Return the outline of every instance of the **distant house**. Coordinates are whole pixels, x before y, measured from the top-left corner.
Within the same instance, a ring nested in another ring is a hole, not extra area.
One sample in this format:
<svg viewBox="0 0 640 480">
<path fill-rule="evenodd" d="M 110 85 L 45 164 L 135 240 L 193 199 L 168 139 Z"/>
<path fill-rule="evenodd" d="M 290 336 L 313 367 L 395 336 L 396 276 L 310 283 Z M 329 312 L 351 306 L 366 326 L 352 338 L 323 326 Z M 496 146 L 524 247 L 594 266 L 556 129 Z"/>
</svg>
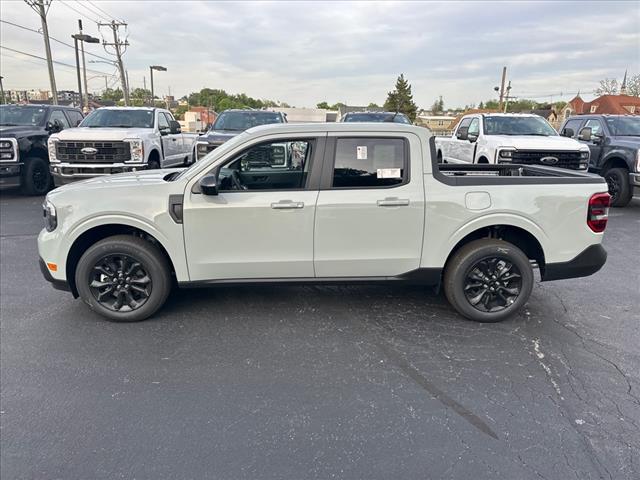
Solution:
<svg viewBox="0 0 640 480">
<path fill-rule="evenodd" d="M 557 130 L 560 126 L 561 122 L 560 117 L 555 110 L 551 105 L 548 105 L 543 108 L 525 111 L 521 112 L 522 113 L 534 114 L 540 116 L 544 118 Z"/>
<path fill-rule="evenodd" d="M 574 115 L 589 114 L 599 114 L 640 115 L 640 98 L 624 94 L 616 95 L 603 95 L 589 102 L 584 102 L 579 94 L 568 102 L 562 111 L 560 117 L 565 120 Z"/>
<path fill-rule="evenodd" d="M 473 114 L 479 114 L 498 113 L 498 110 L 494 109 L 469 109 L 462 112 L 453 119 L 449 125 L 448 129 L 450 133 L 455 129 L 458 123 L 459 123 L 463 116 Z"/>
<path fill-rule="evenodd" d="M 418 125 L 426 127 L 430 129 L 434 135 L 446 135 L 450 130 L 450 124 L 457 117 L 445 115 L 432 115 L 428 112 L 424 112 L 417 115 L 415 123 Z"/>
</svg>

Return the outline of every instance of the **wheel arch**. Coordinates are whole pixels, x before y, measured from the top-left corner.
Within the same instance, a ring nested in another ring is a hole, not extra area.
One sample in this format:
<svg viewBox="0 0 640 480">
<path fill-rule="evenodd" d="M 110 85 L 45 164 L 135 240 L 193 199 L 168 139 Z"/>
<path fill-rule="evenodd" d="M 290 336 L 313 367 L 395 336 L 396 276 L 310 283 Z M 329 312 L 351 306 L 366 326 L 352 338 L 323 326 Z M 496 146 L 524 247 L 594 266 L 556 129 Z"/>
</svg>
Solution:
<svg viewBox="0 0 640 480">
<path fill-rule="evenodd" d="M 68 251 L 65 264 L 65 269 L 66 279 L 69 286 L 74 297 L 78 298 L 78 292 L 75 280 L 75 272 L 79 261 L 85 251 L 92 245 L 99 241 L 112 236 L 119 235 L 131 235 L 145 240 L 157 246 L 168 261 L 171 271 L 172 278 L 176 278 L 176 270 L 174 261 L 166 248 L 156 235 L 149 233 L 146 229 L 124 223 L 106 223 L 88 228 L 78 235 L 73 241 Z"/>
<path fill-rule="evenodd" d="M 623 168 L 629 171 L 629 165 L 627 161 L 622 157 L 617 155 L 613 155 L 606 159 L 603 165 L 601 171 L 603 175 L 609 170 L 613 168 Z"/>
</svg>

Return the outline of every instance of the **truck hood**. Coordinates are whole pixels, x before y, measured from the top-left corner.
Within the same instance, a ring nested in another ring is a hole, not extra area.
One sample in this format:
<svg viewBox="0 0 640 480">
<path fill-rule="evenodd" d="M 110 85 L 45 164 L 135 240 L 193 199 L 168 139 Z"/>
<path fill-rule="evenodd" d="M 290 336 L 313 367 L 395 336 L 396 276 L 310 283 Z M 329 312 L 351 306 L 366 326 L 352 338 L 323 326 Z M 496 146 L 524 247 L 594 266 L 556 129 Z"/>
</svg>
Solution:
<svg viewBox="0 0 640 480">
<path fill-rule="evenodd" d="M 206 134 L 199 136 L 197 140 L 202 141 L 207 141 L 211 143 L 221 144 L 243 132 L 241 131 L 229 131 L 209 130 Z"/>
<path fill-rule="evenodd" d="M 551 137 L 524 135 L 520 136 L 510 135 L 492 135 L 487 137 L 495 146 L 512 147 L 521 150 L 585 150 L 588 148 L 573 139 L 560 136 L 549 136 Z"/>
<path fill-rule="evenodd" d="M 30 136 L 35 135 L 48 135 L 48 133 L 45 129 L 41 127 L 31 126 L 0 126 L 0 137 L 9 138 L 18 138 Z"/>
<path fill-rule="evenodd" d="M 48 194 L 48 198 L 55 202 L 56 198 L 64 197 L 68 193 L 76 193 L 81 192 L 90 195 L 92 190 L 97 190 L 96 195 L 106 195 L 109 190 L 118 189 L 125 189 L 129 191 L 133 188 L 145 188 L 160 185 L 165 185 L 169 182 L 163 179 L 168 175 L 182 170 L 173 168 L 171 169 L 145 170 L 137 172 L 131 172 L 101 176 L 75 182 L 59 187 L 53 190 Z"/>
<path fill-rule="evenodd" d="M 82 127 L 76 127 L 63 130 L 54 136 L 61 140 L 83 140 L 98 141 L 102 140 L 107 141 L 118 141 L 127 138 L 143 138 L 149 136 L 154 130 L 150 128 L 118 128 L 100 127 L 96 128 Z"/>
</svg>

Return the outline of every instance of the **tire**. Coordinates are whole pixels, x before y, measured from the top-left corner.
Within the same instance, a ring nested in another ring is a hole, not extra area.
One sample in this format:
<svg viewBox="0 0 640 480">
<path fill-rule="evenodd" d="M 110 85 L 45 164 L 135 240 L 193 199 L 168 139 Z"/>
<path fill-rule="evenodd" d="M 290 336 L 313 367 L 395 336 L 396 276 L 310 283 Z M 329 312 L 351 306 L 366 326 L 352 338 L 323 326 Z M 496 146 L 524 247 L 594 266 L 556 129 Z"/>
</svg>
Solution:
<svg viewBox="0 0 640 480">
<path fill-rule="evenodd" d="M 479 239 L 469 243 L 456 252 L 446 265 L 444 276 L 444 288 L 446 296 L 451 305 L 463 316 L 474 321 L 488 323 L 501 321 L 513 315 L 525 305 L 531 293 L 534 280 L 533 271 L 528 258 L 520 249 L 510 243 L 495 239 Z M 493 278 L 486 276 L 492 269 L 498 278 Z M 480 271 L 484 276 L 485 280 L 477 278 Z M 513 274 L 519 274 L 519 278 L 515 277 L 508 278 Z M 475 305 L 471 302 L 477 300 Z M 503 269 L 508 266 L 508 270 Z"/>
<path fill-rule="evenodd" d="M 51 189 L 52 183 L 52 178 L 49 169 L 49 165 L 47 161 L 39 157 L 29 157 L 24 160 L 25 165 L 22 177 L 22 192 L 27 195 L 44 195 Z"/>
<path fill-rule="evenodd" d="M 147 167 L 148 170 L 160 169 L 161 167 L 159 159 L 155 158 L 155 155 L 153 159 L 149 159 Z"/>
<path fill-rule="evenodd" d="M 629 181 L 629 174 L 626 168 L 612 168 L 605 172 L 604 177 L 607 182 L 611 199 L 611 205 L 614 207 L 624 207 L 629 203 L 632 197 L 632 190 Z"/>
<path fill-rule="evenodd" d="M 106 238 L 91 246 L 80 258 L 75 274 L 75 280 L 79 295 L 92 310 L 112 321 L 121 322 L 132 322 L 144 320 L 154 314 L 165 302 L 171 289 L 171 277 L 168 261 L 158 247 L 143 239 L 129 235 L 119 235 Z M 123 275 L 117 275 L 124 265 Z"/>
</svg>

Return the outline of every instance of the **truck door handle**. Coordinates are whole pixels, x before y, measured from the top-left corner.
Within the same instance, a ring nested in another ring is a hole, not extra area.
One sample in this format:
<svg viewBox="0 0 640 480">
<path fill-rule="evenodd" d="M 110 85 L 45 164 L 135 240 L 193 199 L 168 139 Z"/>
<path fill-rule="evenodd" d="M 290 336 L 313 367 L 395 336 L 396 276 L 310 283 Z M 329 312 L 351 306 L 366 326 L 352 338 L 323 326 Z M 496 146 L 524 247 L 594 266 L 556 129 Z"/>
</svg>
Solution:
<svg viewBox="0 0 640 480">
<path fill-rule="evenodd" d="M 274 209 L 302 209 L 304 206 L 304 202 L 295 202 L 288 200 L 284 200 L 276 203 L 271 203 L 271 208 Z"/>
<path fill-rule="evenodd" d="M 172 138 L 173 143 L 174 142 L 178 140 L 176 138 Z"/>
<path fill-rule="evenodd" d="M 380 207 L 389 207 L 404 206 L 408 206 L 410 202 L 409 203 L 409 199 L 401 199 L 397 198 L 393 197 L 395 198 L 386 198 L 382 200 L 378 200 L 376 204 Z"/>
</svg>

